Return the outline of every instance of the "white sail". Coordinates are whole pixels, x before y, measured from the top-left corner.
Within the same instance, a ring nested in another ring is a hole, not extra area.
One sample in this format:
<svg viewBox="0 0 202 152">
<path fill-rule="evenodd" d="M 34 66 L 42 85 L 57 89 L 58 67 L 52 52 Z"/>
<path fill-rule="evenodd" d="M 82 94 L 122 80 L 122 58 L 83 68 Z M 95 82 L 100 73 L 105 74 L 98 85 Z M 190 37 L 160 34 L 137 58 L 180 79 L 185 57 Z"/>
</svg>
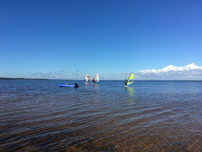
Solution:
<svg viewBox="0 0 202 152">
<path fill-rule="evenodd" d="M 88 74 L 87 74 L 84 80 L 85 81 L 87 82 L 89 79 L 89 78 Z"/>
<path fill-rule="evenodd" d="M 99 74 L 97 73 L 95 77 L 95 81 L 98 82 L 99 80 Z"/>
</svg>

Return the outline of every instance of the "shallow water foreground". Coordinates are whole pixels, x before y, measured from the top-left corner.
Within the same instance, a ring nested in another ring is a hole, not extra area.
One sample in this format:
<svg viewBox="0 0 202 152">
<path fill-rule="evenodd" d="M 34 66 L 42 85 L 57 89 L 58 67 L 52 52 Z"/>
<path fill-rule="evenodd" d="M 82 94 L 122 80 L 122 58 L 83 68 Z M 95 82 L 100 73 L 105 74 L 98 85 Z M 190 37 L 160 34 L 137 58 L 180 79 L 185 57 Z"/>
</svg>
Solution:
<svg viewBox="0 0 202 152">
<path fill-rule="evenodd" d="M 74 83 L 74 81 L 38 80 L 0 80 L 0 151 L 83 151 L 133 151 L 137 152 L 142 151 L 151 151 L 156 152 L 161 151 L 170 152 L 189 151 L 198 152 L 202 151 L 202 82 L 198 81 L 137 81 L 131 88 L 123 88 L 123 81 L 102 81 L 95 85 L 85 83 L 82 81 L 77 81 L 81 88 L 62 88 L 58 87 L 57 83 Z"/>
</svg>

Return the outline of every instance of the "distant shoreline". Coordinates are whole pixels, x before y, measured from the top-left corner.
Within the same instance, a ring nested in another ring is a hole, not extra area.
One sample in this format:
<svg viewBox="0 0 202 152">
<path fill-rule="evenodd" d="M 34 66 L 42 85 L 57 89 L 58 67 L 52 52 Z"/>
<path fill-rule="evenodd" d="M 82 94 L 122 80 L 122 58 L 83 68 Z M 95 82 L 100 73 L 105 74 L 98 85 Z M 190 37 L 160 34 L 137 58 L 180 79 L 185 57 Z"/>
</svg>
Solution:
<svg viewBox="0 0 202 152">
<path fill-rule="evenodd" d="M 68 81 L 84 81 L 82 80 L 77 80 L 63 79 L 52 79 L 38 78 L 14 78 L 0 77 L 0 80 L 53 80 Z M 137 81 L 145 81 L 145 82 L 147 81 L 152 82 L 150 81 L 156 82 L 171 81 L 169 82 L 174 81 L 202 81 L 202 80 L 134 80 Z M 103 81 L 125 81 L 123 80 L 100 80 Z"/>
<path fill-rule="evenodd" d="M 0 77 L 0 80 L 49 80 L 49 79 L 35 78 L 10 78 Z"/>
</svg>

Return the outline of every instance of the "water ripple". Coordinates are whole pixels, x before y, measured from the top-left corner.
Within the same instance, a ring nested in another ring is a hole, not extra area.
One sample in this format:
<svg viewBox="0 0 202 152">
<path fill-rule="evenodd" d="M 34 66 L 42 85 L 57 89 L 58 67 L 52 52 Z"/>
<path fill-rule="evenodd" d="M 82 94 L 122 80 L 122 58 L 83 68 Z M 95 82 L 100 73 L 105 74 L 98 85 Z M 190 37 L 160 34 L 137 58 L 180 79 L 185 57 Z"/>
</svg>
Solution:
<svg viewBox="0 0 202 152">
<path fill-rule="evenodd" d="M 201 151 L 202 123 L 202 114 L 201 110 L 202 102 L 202 86 L 200 82 L 143 82 L 145 81 L 136 82 L 135 88 L 124 89 L 121 81 L 104 81 L 96 86 L 91 85 L 87 86 L 82 82 L 79 82 L 81 87 L 77 89 L 63 88 L 57 87 L 58 81 L 16 81 L 12 83 L 9 81 L 0 81 L 0 151 L 197 151 Z"/>
</svg>

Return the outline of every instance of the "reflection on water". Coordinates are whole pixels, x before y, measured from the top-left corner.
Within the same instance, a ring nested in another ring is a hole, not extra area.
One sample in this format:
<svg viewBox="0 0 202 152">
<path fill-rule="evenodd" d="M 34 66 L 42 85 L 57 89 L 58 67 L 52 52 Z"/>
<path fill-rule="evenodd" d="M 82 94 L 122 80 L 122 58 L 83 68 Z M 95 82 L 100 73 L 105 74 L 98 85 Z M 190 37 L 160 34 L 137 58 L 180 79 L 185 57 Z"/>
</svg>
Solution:
<svg viewBox="0 0 202 152">
<path fill-rule="evenodd" d="M 130 97 L 134 97 L 134 88 L 132 87 L 127 87 L 126 90 L 127 90 Z"/>
<path fill-rule="evenodd" d="M 93 85 L 95 89 L 99 89 L 98 88 L 99 85 L 94 83 Z"/>
<path fill-rule="evenodd" d="M 128 87 L 126 88 L 125 88 L 129 96 L 129 99 L 127 99 L 131 102 L 135 102 L 134 89 L 133 87 Z"/>
<path fill-rule="evenodd" d="M 88 82 L 84 82 L 87 89 L 88 87 L 89 89 L 89 84 L 91 83 Z"/>
<path fill-rule="evenodd" d="M 101 151 L 169 151 L 197 151 L 201 151 L 202 141 L 202 113 L 201 109 L 202 105 L 202 82 L 156 82 L 138 81 L 133 87 L 123 88 L 122 81 L 102 81 L 97 84 L 84 83 L 83 81 L 78 81 L 79 88 L 61 88 L 56 84 L 63 83 L 75 83 L 72 81 L 18 81 L 0 81 L 0 151 Z"/>
</svg>

